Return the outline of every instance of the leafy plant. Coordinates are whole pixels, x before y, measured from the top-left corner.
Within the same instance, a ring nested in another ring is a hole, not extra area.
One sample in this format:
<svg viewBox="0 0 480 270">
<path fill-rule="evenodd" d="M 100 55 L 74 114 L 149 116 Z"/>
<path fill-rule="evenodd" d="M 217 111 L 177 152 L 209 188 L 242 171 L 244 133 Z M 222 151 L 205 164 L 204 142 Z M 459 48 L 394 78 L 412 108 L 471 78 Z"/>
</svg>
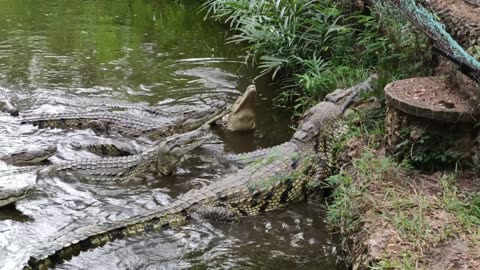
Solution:
<svg viewBox="0 0 480 270">
<path fill-rule="evenodd" d="M 438 169 L 451 168 L 455 168 L 462 160 L 462 153 L 454 150 L 456 141 L 452 133 L 444 132 L 440 132 L 436 129 L 420 130 L 414 127 L 402 129 L 400 136 L 402 138 L 400 143 L 395 146 L 395 157 L 399 159 L 406 159 L 415 167 L 424 170 L 430 171 Z"/>
<path fill-rule="evenodd" d="M 285 1 L 277 0 L 273 1 L 241 0 L 212 0 L 206 2 L 204 6 L 210 16 L 218 20 L 223 20 L 231 25 L 234 34 L 229 38 L 229 42 L 247 44 L 248 60 L 258 65 L 261 71 L 259 76 L 271 73 L 273 78 L 278 78 L 280 69 L 287 72 L 307 70 L 312 67 L 311 61 L 316 62 L 330 55 L 337 36 L 344 31 L 348 31 L 347 26 L 338 25 L 343 16 L 331 1 L 321 1 L 291 0 Z"/>
<path fill-rule="evenodd" d="M 369 73 L 374 72 L 379 73 L 382 86 L 394 79 L 403 78 L 424 69 L 428 73 L 425 63 L 429 61 L 429 48 L 423 37 L 418 35 L 395 8 L 376 0 L 373 15 L 365 14 L 360 15 L 345 8 L 340 1 L 327 0 L 323 1 L 297 0 L 209 0 L 202 6 L 209 17 L 229 24 L 233 33 L 228 42 L 239 43 L 245 46 L 247 53 L 247 62 L 257 65 L 260 70 L 259 76 L 269 75 L 281 81 L 283 86 L 275 100 L 277 104 L 292 104 L 296 112 L 300 113 L 336 88 L 347 87 L 367 78 Z"/>
</svg>

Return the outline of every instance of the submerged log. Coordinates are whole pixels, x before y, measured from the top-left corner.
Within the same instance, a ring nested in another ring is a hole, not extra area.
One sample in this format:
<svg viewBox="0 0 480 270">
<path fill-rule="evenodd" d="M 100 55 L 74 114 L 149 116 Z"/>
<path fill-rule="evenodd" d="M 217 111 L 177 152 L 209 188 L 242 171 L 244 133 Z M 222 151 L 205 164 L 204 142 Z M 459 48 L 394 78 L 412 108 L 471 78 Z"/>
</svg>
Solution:
<svg viewBox="0 0 480 270">
<path fill-rule="evenodd" d="M 474 125 L 477 120 L 477 113 L 474 106 L 466 99 L 458 94 L 458 90 L 450 88 L 441 77 L 418 77 L 392 82 L 385 87 L 385 97 L 388 105 L 385 122 L 386 134 L 385 143 L 387 153 L 399 159 L 409 158 L 414 161 L 424 158 L 431 158 L 446 159 L 448 155 L 462 159 L 471 156 L 475 134 Z M 422 144 L 421 154 L 417 151 Z"/>
</svg>

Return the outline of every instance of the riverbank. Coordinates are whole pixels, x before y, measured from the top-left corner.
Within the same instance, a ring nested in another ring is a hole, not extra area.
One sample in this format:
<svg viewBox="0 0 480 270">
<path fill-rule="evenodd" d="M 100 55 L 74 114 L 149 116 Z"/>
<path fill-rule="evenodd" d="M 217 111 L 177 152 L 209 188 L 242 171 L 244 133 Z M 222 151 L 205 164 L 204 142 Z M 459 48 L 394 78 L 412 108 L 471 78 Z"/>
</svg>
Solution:
<svg viewBox="0 0 480 270">
<path fill-rule="evenodd" d="M 328 206 L 327 215 L 327 222 L 334 231 L 338 231 L 344 238 L 344 246 L 354 270 L 355 269 L 480 269 L 480 184 L 473 171 L 423 173 L 410 167 L 407 163 L 399 164 L 385 155 L 380 122 L 377 126 L 368 123 L 369 127 L 357 119 L 357 124 L 350 125 L 350 138 L 345 141 L 343 149 L 339 156 L 339 164 L 343 164 L 339 172 L 328 180 L 328 184 L 334 190 Z"/>
<path fill-rule="evenodd" d="M 339 172 L 327 180 L 327 188 L 333 192 L 328 200 L 327 221 L 332 231 L 341 233 L 348 258 L 345 260 L 356 269 L 480 269 L 480 184 L 474 171 L 439 171 L 426 173 L 412 167 L 408 161 L 399 163 L 386 156 L 383 143 L 385 107 L 361 113 L 350 114 L 348 139 L 340 146 Z M 369 10 L 356 10 L 344 4 L 354 1 L 321 1 L 301 2 L 293 5 L 288 1 L 262 1 L 256 4 L 252 1 L 212 0 L 205 7 L 214 18 L 229 23 L 234 33 L 230 41 L 245 44 L 247 52 L 247 60 L 258 66 L 262 75 L 270 75 L 285 85 L 277 94 L 277 105 L 290 106 L 299 114 L 334 89 L 348 87 L 364 79 L 372 72 L 378 73 L 380 77 L 377 89 L 373 95 L 378 100 L 383 100 L 383 89 L 386 84 L 399 79 L 433 74 L 435 62 L 432 58 L 431 43 L 419 32 L 414 29 L 403 16 L 385 1 L 373 1 L 377 4 Z"/>
</svg>

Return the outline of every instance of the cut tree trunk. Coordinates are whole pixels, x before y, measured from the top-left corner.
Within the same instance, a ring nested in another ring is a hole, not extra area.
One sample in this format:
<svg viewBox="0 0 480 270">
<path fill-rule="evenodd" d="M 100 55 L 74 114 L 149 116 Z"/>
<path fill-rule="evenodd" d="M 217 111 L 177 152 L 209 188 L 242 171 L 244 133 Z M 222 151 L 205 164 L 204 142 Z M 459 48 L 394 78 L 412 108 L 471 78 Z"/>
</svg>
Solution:
<svg viewBox="0 0 480 270">
<path fill-rule="evenodd" d="M 385 122 L 386 133 L 385 142 L 387 153 L 399 160 L 407 158 L 415 162 L 425 161 L 434 162 L 437 157 L 439 161 L 446 159 L 463 159 L 471 157 L 475 134 L 474 127 L 477 118 L 477 114 L 473 106 L 454 89 L 449 88 L 443 79 L 438 77 L 418 77 L 392 82 L 385 87 L 385 97 L 388 105 Z"/>
</svg>

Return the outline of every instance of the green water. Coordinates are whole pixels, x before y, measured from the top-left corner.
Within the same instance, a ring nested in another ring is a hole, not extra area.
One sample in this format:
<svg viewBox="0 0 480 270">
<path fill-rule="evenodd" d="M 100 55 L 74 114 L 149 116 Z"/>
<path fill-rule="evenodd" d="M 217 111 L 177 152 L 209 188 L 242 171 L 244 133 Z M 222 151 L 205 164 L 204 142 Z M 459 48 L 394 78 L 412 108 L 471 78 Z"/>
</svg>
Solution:
<svg viewBox="0 0 480 270">
<path fill-rule="evenodd" d="M 0 2 L 0 80 L 4 83 L 25 87 L 62 88 L 79 88 L 105 87 L 120 91 L 128 89 L 134 92 L 141 92 L 146 88 L 161 96 L 163 86 L 171 86 L 171 65 L 177 60 L 201 57 L 210 58 L 235 57 L 239 55 L 239 49 L 232 46 L 225 46 L 224 27 L 203 20 L 204 15 L 196 12 L 198 4 L 194 2 L 156 1 L 43 1 L 5 0 Z"/>
<path fill-rule="evenodd" d="M 132 0 L 91 0 L 77 1 L 55 0 L 1 0 L 0 5 L 0 85 L 16 97 L 21 114 L 64 112 L 82 112 L 94 108 L 87 103 L 99 100 L 131 104 L 196 105 L 205 99 L 226 98 L 232 102 L 252 81 L 257 74 L 243 65 L 244 53 L 240 45 L 225 45 L 226 27 L 204 19 L 204 14 L 198 12 L 200 1 Z M 215 130 L 216 138 L 191 155 L 172 176 L 152 182 L 123 185 L 104 185 L 53 179 L 36 182 L 34 173 L 0 178 L 0 188 L 11 188 L 26 185 L 38 185 L 39 191 L 33 196 L 17 203 L 15 207 L 0 210 L 0 269 L 18 269 L 35 253 L 42 250 L 56 239 L 69 236 L 73 230 L 94 224 L 101 225 L 154 209 L 182 193 L 215 181 L 231 169 L 211 158 L 222 152 L 242 152 L 275 145 L 288 140 L 292 133 L 290 117 L 287 113 L 273 108 L 271 100 L 276 88 L 267 78 L 255 82 L 259 94 L 257 108 L 257 128 L 255 132 L 236 134 Z M 308 202 L 257 217 L 243 219 L 239 224 L 196 223 L 178 228 L 117 241 L 80 255 L 56 267 L 60 269 L 277 269 L 345 269 L 336 264 L 338 247 L 332 236 L 325 229 L 323 204 Z M 31 145 L 56 145 L 59 150 L 53 161 L 91 157 L 85 153 L 72 150 L 70 144 L 78 142 L 87 144 L 106 139 L 86 131 L 43 130 L 27 125 L 19 126 L 15 118 L 0 113 L 0 155 Z M 0 163 L 0 170 L 9 170 L 8 166 Z"/>
</svg>

